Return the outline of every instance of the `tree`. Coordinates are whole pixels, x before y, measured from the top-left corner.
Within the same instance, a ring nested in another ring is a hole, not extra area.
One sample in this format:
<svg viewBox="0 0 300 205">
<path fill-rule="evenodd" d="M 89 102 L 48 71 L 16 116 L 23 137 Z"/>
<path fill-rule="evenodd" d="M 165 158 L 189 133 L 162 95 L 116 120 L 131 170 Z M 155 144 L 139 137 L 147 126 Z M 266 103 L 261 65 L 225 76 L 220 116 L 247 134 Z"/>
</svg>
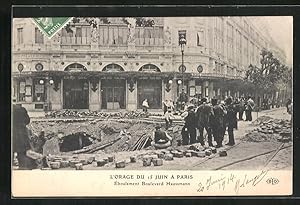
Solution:
<svg viewBox="0 0 300 205">
<path fill-rule="evenodd" d="M 291 81 L 292 77 L 292 73 L 290 69 L 286 66 L 281 64 L 279 60 L 273 56 L 272 52 L 267 50 L 263 49 L 260 54 L 261 56 L 260 67 L 254 66 L 250 64 L 249 68 L 246 72 L 245 81 L 251 84 L 255 87 L 256 93 L 259 97 L 263 92 L 268 94 L 273 93 L 279 89 L 283 86 L 287 87 Z"/>
</svg>

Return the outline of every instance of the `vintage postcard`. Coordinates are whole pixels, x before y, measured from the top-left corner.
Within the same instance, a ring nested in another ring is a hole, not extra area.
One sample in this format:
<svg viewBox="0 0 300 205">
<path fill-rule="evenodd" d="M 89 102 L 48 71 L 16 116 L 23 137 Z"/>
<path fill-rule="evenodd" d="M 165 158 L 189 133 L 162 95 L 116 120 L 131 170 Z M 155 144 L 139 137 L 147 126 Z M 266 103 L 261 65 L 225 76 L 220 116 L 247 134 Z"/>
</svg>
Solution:
<svg viewBox="0 0 300 205">
<path fill-rule="evenodd" d="M 194 17 L 53 17 L 13 18 L 12 29 L 12 190 L 12 197 L 127 196 L 244 196 L 273 195 L 284 196 L 292 194 L 293 146 L 292 128 L 293 98 L 292 92 L 293 62 L 293 16 L 226 16 Z"/>
</svg>

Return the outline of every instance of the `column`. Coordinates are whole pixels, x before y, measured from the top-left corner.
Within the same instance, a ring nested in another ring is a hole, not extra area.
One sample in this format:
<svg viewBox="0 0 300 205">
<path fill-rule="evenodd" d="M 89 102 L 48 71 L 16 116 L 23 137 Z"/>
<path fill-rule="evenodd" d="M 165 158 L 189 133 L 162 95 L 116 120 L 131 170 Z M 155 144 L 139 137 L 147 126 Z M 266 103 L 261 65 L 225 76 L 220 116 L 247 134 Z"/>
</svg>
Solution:
<svg viewBox="0 0 300 205">
<path fill-rule="evenodd" d="M 89 110 L 91 111 L 95 111 L 100 110 L 99 96 L 101 91 L 99 84 L 99 80 L 96 85 L 92 85 L 94 84 L 91 82 L 89 82 Z M 93 87 L 94 86 L 96 87 Z"/>
<path fill-rule="evenodd" d="M 127 109 L 128 111 L 132 111 L 137 109 L 137 82 L 135 82 L 134 86 L 134 90 L 131 92 L 129 89 L 128 80 L 126 80 L 126 92 L 127 100 L 126 105 L 127 103 Z"/>
<path fill-rule="evenodd" d="M 57 87 L 57 89 L 53 89 L 55 88 L 55 83 L 49 87 L 49 95 L 50 93 L 49 99 L 51 103 L 52 109 L 53 110 L 59 110 L 63 108 L 63 103 L 62 105 L 63 99 L 63 90 L 62 83 L 63 79 L 59 80 Z"/>
</svg>

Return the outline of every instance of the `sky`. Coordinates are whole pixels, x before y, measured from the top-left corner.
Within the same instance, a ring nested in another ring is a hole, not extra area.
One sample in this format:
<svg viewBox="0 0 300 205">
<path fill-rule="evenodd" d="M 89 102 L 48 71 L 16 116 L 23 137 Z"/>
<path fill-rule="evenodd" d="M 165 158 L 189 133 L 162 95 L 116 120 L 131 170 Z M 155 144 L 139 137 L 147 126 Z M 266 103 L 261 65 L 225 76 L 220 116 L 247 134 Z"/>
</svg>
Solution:
<svg viewBox="0 0 300 205">
<path fill-rule="evenodd" d="M 285 51 L 287 58 L 287 64 L 288 64 L 292 65 L 293 61 L 293 17 L 291 16 L 270 16 L 268 17 L 264 17 L 266 23 L 269 29 L 271 35 L 275 42 L 277 42 L 279 47 L 283 49 Z"/>
</svg>

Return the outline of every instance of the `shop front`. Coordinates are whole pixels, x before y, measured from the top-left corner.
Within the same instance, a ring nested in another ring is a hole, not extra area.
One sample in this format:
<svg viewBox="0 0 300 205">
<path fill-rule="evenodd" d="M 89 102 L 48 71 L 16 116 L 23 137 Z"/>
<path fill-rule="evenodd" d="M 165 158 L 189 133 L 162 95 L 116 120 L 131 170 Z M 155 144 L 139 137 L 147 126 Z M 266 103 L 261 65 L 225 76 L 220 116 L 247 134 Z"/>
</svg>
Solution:
<svg viewBox="0 0 300 205">
<path fill-rule="evenodd" d="M 101 80 L 101 100 L 102 104 L 101 105 L 101 109 L 113 110 L 126 109 L 126 80 L 124 79 L 105 79 Z"/>
<path fill-rule="evenodd" d="M 138 108 L 140 109 L 142 108 L 142 104 L 145 99 L 147 99 L 149 105 L 149 109 L 158 109 L 162 108 L 162 80 L 158 79 L 141 79 L 137 81 L 138 94 L 138 98 L 137 100 L 138 104 Z"/>
</svg>

